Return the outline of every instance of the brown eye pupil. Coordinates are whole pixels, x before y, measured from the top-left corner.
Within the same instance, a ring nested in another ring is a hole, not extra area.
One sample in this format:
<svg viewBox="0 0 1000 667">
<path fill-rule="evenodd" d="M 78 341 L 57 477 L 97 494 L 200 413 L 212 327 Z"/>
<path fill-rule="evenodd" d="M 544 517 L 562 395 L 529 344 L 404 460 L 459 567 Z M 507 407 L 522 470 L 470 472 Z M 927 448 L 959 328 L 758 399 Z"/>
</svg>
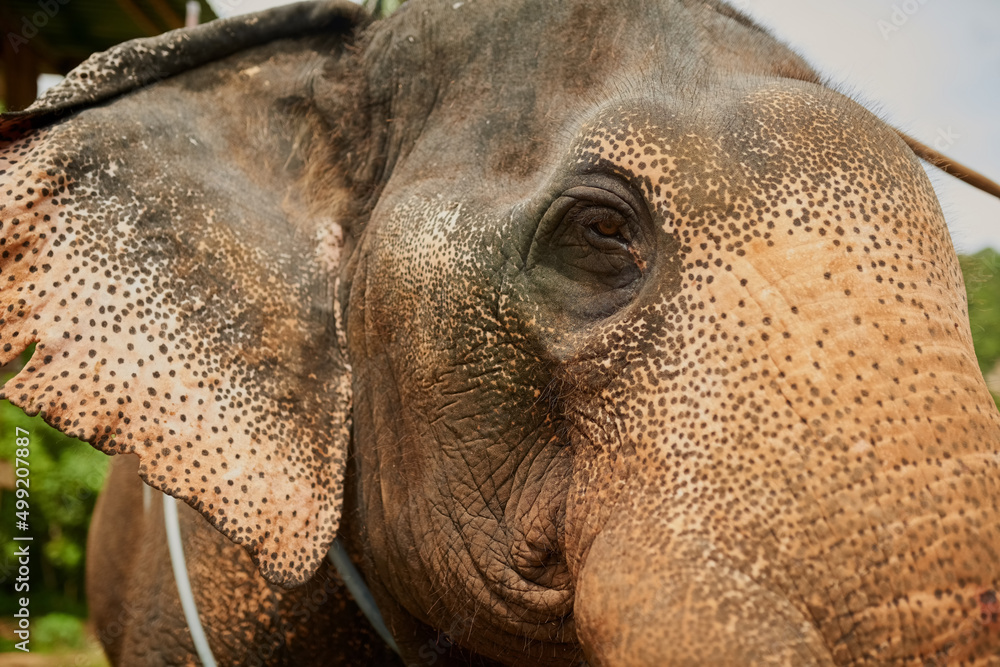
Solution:
<svg viewBox="0 0 1000 667">
<path fill-rule="evenodd" d="M 605 236 L 615 236 L 619 234 L 622 224 L 619 220 L 605 218 L 597 222 L 595 226 L 596 230 L 601 234 Z"/>
</svg>

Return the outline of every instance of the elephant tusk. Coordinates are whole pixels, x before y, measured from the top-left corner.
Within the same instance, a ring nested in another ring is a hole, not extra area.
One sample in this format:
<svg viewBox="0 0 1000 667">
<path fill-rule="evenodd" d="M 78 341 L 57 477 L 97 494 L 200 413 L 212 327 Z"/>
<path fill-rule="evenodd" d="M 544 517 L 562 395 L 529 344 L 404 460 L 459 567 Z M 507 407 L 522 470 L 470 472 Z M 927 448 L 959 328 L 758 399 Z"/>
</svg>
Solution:
<svg viewBox="0 0 1000 667">
<path fill-rule="evenodd" d="M 995 197 L 1000 198 L 1000 185 L 972 169 L 965 166 L 948 157 L 931 147 L 911 137 L 900 130 L 895 131 L 918 157 L 926 161 L 945 172 Z"/>
<path fill-rule="evenodd" d="M 336 537 L 328 552 L 328 558 L 335 568 L 340 577 L 369 622 L 387 645 L 399 656 L 400 651 L 391 633 L 385 624 L 372 595 L 362 576 L 350 559 L 339 537 Z"/>
</svg>

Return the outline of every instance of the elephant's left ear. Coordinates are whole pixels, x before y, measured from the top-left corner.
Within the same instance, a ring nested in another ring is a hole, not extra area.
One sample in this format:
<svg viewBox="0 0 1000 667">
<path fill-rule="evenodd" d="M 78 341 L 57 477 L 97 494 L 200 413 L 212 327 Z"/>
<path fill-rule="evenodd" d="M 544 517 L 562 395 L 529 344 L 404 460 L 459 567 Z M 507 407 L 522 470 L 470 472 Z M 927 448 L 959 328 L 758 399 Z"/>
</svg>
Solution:
<svg viewBox="0 0 1000 667">
<path fill-rule="evenodd" d="M 362 154 L 343 111 L 357 95 L 351 84 L 350 42 L 365 18 L 360 8 L 346 2 L 294 6 L 126 44 L 91 59 L 28 111 L 0 118 L 0 362 L 6 363 L 37 342 L 30 363 L 2 389 L 4 396 L 62 431 L 88 441 L 106 453 L 137 453 L 145 482 L 187 502 L 251 554 L 266 579 L 289 587 L 310 578 L 338 530 L 350 423 L 350 377 L 343 349 L 337 286 L 343 238 L 338 216 L 352 209 L 348 156 Z"/>
</svg>

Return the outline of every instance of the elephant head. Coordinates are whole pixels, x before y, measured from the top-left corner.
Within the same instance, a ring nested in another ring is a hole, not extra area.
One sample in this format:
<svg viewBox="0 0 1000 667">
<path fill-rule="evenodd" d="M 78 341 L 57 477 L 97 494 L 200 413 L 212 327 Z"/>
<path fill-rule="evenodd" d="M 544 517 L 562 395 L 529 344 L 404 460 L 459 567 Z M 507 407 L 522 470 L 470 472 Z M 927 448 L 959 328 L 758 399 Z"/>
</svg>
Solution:
<svg viewBox="0 0 1000 667">
<path fill-rule="evenodd" d="M 300 5 L 118 47 L 89 61 L 27 112 L 4 117 L 1 162 L 0 344 L 5 362 L 36 342 L 33 360 L 4 390 L 9 399 L 108 453 L 136 453 L 145 482 L 185 501 L 250 554 L 265 579 L 291 588 L 311 578 L 338 530 L 348 539 L 407 660 L 419 662 L 427 638 L 446 631 L 468 656 L 509 664 L 988 664 L 1000 651 L 997 617 L 1000 419 L 974 360 L 961 275 L 938 202 L 916 156 L 897 133 L 852 100 L 826 87 L 804 62 L 742 15 L 715 1 L 671 0 L 645 3 L 415 0 L 377 24 L 348 4 Z"/>
</svg>

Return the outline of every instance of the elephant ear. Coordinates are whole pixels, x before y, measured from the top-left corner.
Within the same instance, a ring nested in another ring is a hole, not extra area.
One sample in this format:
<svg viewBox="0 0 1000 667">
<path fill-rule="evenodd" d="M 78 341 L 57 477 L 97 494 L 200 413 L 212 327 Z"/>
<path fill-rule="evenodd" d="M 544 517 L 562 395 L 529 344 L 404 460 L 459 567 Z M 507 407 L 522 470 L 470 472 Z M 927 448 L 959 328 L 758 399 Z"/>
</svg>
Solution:
<svg viewBox="0 0 1000 667">
<path fill-rule="evenodd" d="M 102 452 L 138 454 L 145 482 L 188 503 L 249 552 L 267 579 L 289 588 L 311 577 L 338 530 L 349 431 L 350 385 L 337 298 L 343 217 L 350 208 L 351 177 L 345 156 L 363 151 L 352 142 L 345 100 L 354 99 L 350 42 L 366 17 L 356 5 L 343 3 L 292 6 L 129 43 L 93 57 L 29 110 L 0 118 L 0 357 L 4 364 L 36 342 L 31 362 L 3 388 L 3 396 L 67 434 L 89 441 Z"/>
</svg>

